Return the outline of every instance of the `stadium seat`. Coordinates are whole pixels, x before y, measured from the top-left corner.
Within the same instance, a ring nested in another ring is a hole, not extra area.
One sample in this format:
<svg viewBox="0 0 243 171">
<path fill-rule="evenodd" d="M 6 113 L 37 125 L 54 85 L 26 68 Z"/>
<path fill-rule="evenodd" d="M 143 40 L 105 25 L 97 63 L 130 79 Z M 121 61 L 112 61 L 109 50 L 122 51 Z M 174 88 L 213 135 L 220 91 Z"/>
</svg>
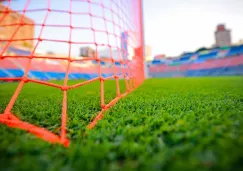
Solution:
<svg viewBox="0 0 243 171">
<path fill-rule="evenodd" d="M 34 76 L 35 79 L 44 80 L 48 80 L 49 78 L 46 73 L 45 73 L 41 71 L 30 71 L 30 75 L 29 73 L 28 77 Z"/>
<path fill-rule="evenodd" d="M 0 69 L 0 77 L 2 78 L 11 77 L 6 73 L 8 72 L 6 72 L 2 69 Z"/>
<path fill-rule="evenodd" d="M 12 74 L 10 75 L 13 75 L 15 77 L 22 77 L 24 75 L 24 71 L 23 71 L 19 69 L 7 69 L 8 72 Z"/>
<path fill-rule="evenodd" d="M 218 51 L 215 51 L 207 54 L 203 54 L 198 56 L 198 59 L 201 59 L 206 60 L 216 58 L 217 56 Z"/>
</svg>

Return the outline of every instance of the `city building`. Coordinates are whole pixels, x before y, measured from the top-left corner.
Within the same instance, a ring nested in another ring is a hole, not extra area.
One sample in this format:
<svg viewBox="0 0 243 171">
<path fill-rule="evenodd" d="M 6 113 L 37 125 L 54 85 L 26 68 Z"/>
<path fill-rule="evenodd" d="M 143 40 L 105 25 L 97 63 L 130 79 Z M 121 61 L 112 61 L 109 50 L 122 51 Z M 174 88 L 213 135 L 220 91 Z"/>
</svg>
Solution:
<svg viewBox="0 0 243 171">
<path fill-rule="evenodd" d="M 34 30 L 35 26 L 34 25 L 34 21 L 29 18 L 25 16 L 23 18 L 23 15 L 6 7 L 2 4 L 0 2 L 0 11 L 8 11 L 8 13 L 4 12 L 0 13 L 0 17 L 2 20 L 0 24 L 0 40 L 7 40 L 5 41 L 1 41 L 0 43 L 0 47 L 2 47 L 9 42 L 7 41 L 12 38 L 13 41 L 11 43 L 10 46 L 18 48 L 25 48 L 31 50 L 33 47 L 34 40 L 33 42 L 34 34 Z M 28 24 L 26 25 L 20 26 L 20 23 L 24 24 Z M 21 40 L 22 39 L 31 39 L 29 40 Z M 15 40 L 20 40 L 22 41 L 14 41 Z M 22 17 L 22 22 L 21 20 Z"/>
<path fill-rule="evenodd" d="M 227 29 L 226 29 L 224 24 L 219 24 L 216 29 L 215 34 L 215 46 L 218 47 L 231 46 L 231 30 Z"/>
<path fill-rule="evenodd" d="M 109 48 L 104 48 L 106 49 L 100 50 L 98 52 L 98 56 L 101 58 L 107 58 L 111 59 L 111 57 L 116 60 L 119 60 L 120 57 L 118 56 L 121 55 L 121 51 L 119 55 L 119 51 L 117 50 L 112 50 L 111 52 Z"/>
<path fill-rule="evenodd" d="M 81 47 L 80 50 L 80 56 L 83 57 L 95 57 L 95 50 L 90 47 Z"/>
</svg>

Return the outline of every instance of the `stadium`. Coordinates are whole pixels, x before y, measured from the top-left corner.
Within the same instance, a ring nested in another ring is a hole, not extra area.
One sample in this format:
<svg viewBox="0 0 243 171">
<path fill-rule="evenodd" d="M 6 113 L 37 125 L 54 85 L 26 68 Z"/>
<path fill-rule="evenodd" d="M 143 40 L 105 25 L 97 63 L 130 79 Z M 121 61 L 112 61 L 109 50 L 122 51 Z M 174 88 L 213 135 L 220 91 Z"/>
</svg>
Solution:
<svg viewBox="0 0 243 171">
<path fill-rule="evenodd" d="M 0 155 L 0 170 L 243 170 L 243 149 L 243 43 L 233 44 L 223 40 L 223 44 L 200 48 L 198 50 L 185 52 L 175 57 L 170 57 L 163 55 L 151 55 L 146 47 L 146 22 L 144 16 L 149 5 L 159 3 L 155 1 L 151 3 L 140 0 L 46 0 L 38 3 L 34 0 L 8 0 L 0 2 Z M 222 25 L 218 25 L 219 31 L 227 32 Z M 216 40 L 221 37 L 215 33 Z"/>
<path fill-rule="evenodd" d="M 151 74 L 151 77 L 189 77 L 212 76 L 230 76 L 243 75 L 243 45 L 237 45 L 239 46 L 225 47 L 212 49 L 208 49 L 196 52 L 188 53 L 178 57 L 175 59 L 158 59 L 153 60 L 150 64 L 149 70 Z"/>
</svg>

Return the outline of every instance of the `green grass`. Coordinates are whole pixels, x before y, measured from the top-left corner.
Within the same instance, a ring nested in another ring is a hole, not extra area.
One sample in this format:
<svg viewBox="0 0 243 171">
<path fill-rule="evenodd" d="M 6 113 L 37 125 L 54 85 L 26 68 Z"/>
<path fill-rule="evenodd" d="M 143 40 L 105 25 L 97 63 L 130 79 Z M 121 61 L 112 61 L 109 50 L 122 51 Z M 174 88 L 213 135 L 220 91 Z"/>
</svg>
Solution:
<svg viewBox="0 0 243 171">
<path fill-rule="evenodd" d="M 71 144 L 68 149 L 60 145 L 52 145 L 37 138 L 32 135 L 17 129 L 12 129 L 0 124 L 0 170 L 85 170 L 205 170 L 243 170 L 243 77 L 223 77 L 219 78 L 192 78 L 170 79 L 149 79 L 139 88 L 120 101 L 111 109 L 105 113 L 105 117 L 92 130 L 88 130 L 87 126 L 91 120 L 100 109 L 99 104 L 99 83 L 93 83 L 77 89 L 68 91 L 68 136 L 71 140 Z M 62 94 L 61 90 L 36 84 L 28 83 L 24 87 L 12 110 L 21 119 L 55 132 L 59 134 L 60 128 Z M 17 84 L 12 83 L 8 84 L 0 84 L 0 112 L 2 113 L 15 89 Z M 115 97 L 115 84 L 112 80 L 105 83 L 106 102 Z M 124 83 L 120 83 L 123 91 L 125 90 Z M 78 82 L 71 81 L 68 83 L 73 84 Z"/>
</svg>

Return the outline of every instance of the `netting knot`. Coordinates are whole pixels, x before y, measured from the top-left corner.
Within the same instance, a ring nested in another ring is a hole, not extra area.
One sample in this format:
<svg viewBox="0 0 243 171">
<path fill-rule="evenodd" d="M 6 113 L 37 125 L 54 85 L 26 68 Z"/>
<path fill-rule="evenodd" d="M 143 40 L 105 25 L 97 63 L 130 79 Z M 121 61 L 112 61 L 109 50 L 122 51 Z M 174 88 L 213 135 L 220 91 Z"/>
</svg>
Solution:
<svg viewBox="0 0 243 171">
<path fill-rule="evenodd" d="M 101 81 L 103 81 L 104 83 L 105 79 L 101 77 L 100 80 Z"/>
<path fill-rule="evenodd" d="M 33 55 L 31 55 L 27 57 L 29 58 L 27 59 L 33 59 L 34 58 Z"/>
<path fill-rule="evenodd" d="M 29 81 L 27 77 L 23 77 L 22 80 L 24 83 L 30 82 Z"/>
<path fill-rule="evenodd" d="M 107 109 L 107 106 L 106 105 L 102 105 L 101 107 L 103 110 Z"/>
<path fill-rule="evenodd" d="M 3 12 L 6 14 L 9 14 L 10 13 L 9 9 L 7 9 Z"/>
<path fill-rule="evenodd" d="M 63 91 L 67 91 L 68 90 L 68 86 L 62 86 L 61 89 Z"/>
</svg>

